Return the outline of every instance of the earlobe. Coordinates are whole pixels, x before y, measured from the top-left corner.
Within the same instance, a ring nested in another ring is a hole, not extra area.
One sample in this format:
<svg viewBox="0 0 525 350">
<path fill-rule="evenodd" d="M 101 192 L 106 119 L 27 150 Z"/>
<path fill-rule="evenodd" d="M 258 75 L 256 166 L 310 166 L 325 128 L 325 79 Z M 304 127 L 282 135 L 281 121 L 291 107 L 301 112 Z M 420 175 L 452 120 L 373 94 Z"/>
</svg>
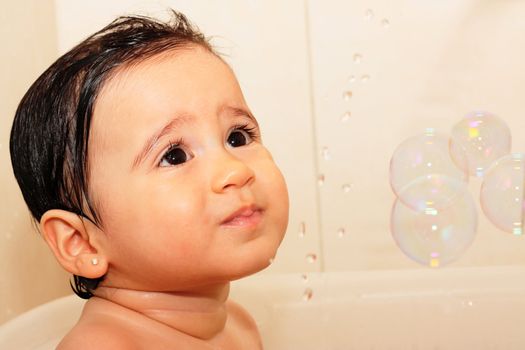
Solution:
<svg viewBox="0 0 525 350">
<path fill-rule="evenodd" d="M 74 213 L 68 211 L 56 209 L 53 209 L 46 212 L 41 218 L 39 227 L 43 237 L 62 267 L 72 274 L 89 278 L 96 278 L 101 277 L 106 274 L 108 266 L 107 260 L 102 252 L 94 246 L 90 238 L 90 234 L 95 234 L 87 229 L 81 217 Z"/>
</svg>

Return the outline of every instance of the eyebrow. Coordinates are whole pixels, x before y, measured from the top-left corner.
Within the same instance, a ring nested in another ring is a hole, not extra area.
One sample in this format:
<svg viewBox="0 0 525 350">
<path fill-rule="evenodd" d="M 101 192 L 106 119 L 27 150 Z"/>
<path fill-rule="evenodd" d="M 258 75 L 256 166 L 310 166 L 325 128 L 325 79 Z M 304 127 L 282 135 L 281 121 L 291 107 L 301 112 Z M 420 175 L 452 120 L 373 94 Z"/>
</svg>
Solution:
<svg viewBox="0 0 525 350">
<path fill-rule="evenodd" d="M 259 125 L 256 119 L 249 110 L 237 107 L 230 106 L 226 105 L 223 105 L 219 110 L 219 116 L 221 116 L 225 114 L 229 115 L 233 117 L 245 116 L 249 118 L 258 128 L 260 126 Z"/>
<path fill-rule="evenodd" d="M 189 123 L 195 119 L 194 117 L 188 114 L 181 114 L 176 116 L 167 123 L 147 139 L 142 149 L 135 158 L 132 165 L 132 170 L 134 170 L 146 157 L 151 151 L 159 140 L 163 137 L 179 127 L 180 125 Z M 219 110 L 219 115 L 223 115 L 226 113 L 233 117 L 242 116 L 246 116 L 254 123 L 259 126 L 257 121 L 253 115 L 249 111 L 241 108 L 224 105 Z"/>
</svg>

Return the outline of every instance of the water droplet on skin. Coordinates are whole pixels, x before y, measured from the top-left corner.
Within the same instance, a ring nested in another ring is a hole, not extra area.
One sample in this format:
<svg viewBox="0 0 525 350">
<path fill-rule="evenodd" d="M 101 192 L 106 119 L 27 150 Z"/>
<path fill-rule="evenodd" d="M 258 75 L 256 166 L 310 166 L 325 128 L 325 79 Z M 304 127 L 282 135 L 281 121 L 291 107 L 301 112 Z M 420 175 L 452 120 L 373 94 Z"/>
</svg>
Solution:
<svg viewBox="0 0 525 350">
<path fill-rule="evenodd" d="M 352 190 L 350 189 L 354 186 L 351 184 L 344 184 L 342 187 L 343 192 L 346 193 L 348 193 Z"/>
<path fill-rule="evenodd" d="M 312 253 L 310 253 L 306 255 L 306 258 L 307 262 L 312 263 L 314 263 L 315 262 L 317 258 L 316 254 Z"/>
<path fill-rule="evenodd" d="M 329 160 L 330 158 L 330 153 L 327 147 L 324 147 L 322 150 L 322 156 L 324 160 Z"/>
<path fill-rule="evenodd" d="M 325 177 L 324 174 L 320 174 L 318 177 L 317 182 L 318 180 L 318 185 L 321 186 L 323 186 L 325 181 Z"/>
<path fill-rule="evenodd" d="M 341 118 L 341 122 L 345 123 L 349 121 L 351 116 L 351 112 L 348 112 L 348 111 L 344 113 Z"/>
<path fill-rule="evenodd" d="M 306 231 L 305 222 L 301 222 L 299 226 L 299 237 L 302 238 L 305 236 Z"/>
<path fill-rule="evenodd" d="M 366 74 L 367 75 L 363 75 L 361 78 L 361 82 L 363 83 L 367 83 L 370 79 L 370 75 Z"/>
<path fill-rule="evenodd" d="M 346 233 L 345 229 L 341 227 L 341 228 L 338 229 L 337 232 L 338 237 L 342 238 L 343 237 L 347 234 Z"/>
<path fill-rule="evenodd" d="M 353 55 L 353 62 L 357 64 L 359 64 L 362 60 L 362 55 L 358 53 L 357 53 Z"/>
<path fill-rule="evenodd" d="M 373 10 L 369 9 L 368 8 L 365 12 L 365 19 L 368 20 L 372 20 L 374 16 L 374 14 Z"/>
<path fill-rule="evenodd" d="M 343 98 L 345 101 L 349 101 L 351 99 L 352 95 L 353 95 L 351 91 L 345 91 L 343 94 Z"/>
<path fill-rule="evenodd" d="M 303 299 L 304 301 L 308 301 L 312 299 L 313 295 L 313 292 L 311 288 L 306 288 L 303 294 Z"/>
<path fill-rule="evenodd" d="M 390 23 L 388 19 L 383 19 L 381 22 L 381 26 L 386 29 L 387 28 L 390 26 Z"/>
</svg>

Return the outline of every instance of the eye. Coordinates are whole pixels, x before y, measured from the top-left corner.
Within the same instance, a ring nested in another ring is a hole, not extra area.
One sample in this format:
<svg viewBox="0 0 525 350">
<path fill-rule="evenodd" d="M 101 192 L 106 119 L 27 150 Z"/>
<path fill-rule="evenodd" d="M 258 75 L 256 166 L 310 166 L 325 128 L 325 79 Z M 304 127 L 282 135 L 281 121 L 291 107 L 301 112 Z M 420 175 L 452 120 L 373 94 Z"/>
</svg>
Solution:
<svg viewBox="0 0 525 350">
<path fill-rule="evenodd" d="M 162 167 L 174 166 L 179 165 L 188 161 L 190 157 L 188 155 L 185 151 L 181 148 L 179 143 L 171 145 L 162 158 L 159 163 L 159 166 Z"/>
<path fill-rule="evenodd" d="M 257 132 L 255 127 L 249 129 L 248 125 L 238 125 L 240 126 L 235 126 L 234 130 L 230 134 L 228 137 L 227 142 L 231 147 L 239 147 L 244 146 L 253 142 L 258 136 Z"/>
</svg>

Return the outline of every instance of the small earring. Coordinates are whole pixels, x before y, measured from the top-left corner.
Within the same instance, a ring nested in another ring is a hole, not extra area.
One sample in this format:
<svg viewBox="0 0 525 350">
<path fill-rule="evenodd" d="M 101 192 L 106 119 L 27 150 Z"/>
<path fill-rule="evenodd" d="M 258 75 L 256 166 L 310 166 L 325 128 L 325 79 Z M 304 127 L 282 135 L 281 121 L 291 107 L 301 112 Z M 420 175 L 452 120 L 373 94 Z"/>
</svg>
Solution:
<svg viewBox="0 0 525 350">
<path fill-rule="evenodd" d="M 92 266 L 93 265 L 98 265 L 99 262 L 97 258 L 95 258 L 91 259 Z"/>
</svg>

